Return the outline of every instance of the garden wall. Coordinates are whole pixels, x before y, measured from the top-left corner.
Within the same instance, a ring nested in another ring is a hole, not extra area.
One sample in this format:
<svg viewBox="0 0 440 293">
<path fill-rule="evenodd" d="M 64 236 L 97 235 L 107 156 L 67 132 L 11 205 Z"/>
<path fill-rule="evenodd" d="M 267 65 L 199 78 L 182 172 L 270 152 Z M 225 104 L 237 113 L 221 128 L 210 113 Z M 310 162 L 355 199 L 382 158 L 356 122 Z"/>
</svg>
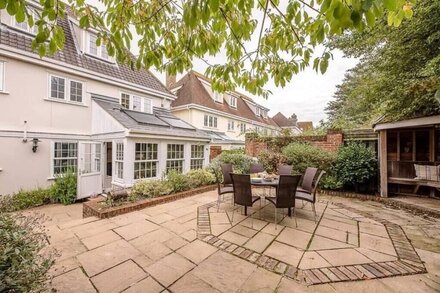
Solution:
<svg viewBox="0 0 440 293">
<path fill-rule="evenodd" d="M 304 136 L 276 137 L 256 137 L 252 135 L 247 135 L 245 143 L 245 150 L 246 154 L 253 157 L 257 157 L 260 152 L 264 150 L 268 150 L 279 151 L 285 146 L 293 142 L 308 142 L 316 146 L 329 151 L 337 151 L 340 145 L 342 145 L 344 137 L 342 130 L 329 130 L 326 135 Z"/>
</svg>

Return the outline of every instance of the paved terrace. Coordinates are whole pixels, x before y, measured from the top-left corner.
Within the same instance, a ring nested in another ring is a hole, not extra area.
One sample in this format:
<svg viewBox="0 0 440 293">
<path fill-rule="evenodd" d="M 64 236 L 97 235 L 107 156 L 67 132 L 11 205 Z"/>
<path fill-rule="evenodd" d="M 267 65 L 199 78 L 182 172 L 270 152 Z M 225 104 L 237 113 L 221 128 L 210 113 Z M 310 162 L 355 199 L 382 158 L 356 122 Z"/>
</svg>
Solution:
<svg viewBox="0 0 440 293">
<path fill-rule="evenodd" d="M 274 292 L 436 292 L 440 290 L 440 220 L 415 216 L 404 211 L 388 208 L 376 202 L 339 198 L 321 197 L 317 207 L 319 218 L 316 225 L 309 204 L 302 209 L 297 207 L 297 228 L 294 220 L 278 213 L 279 224 L 275 228 L 273 206 L 263 201 L 261 210 L 258 201 L 246 218 L 237 209 L 232 223 L 232 206 L 229 199 L 218 209 L 215 205 L 216 191 L 203 194 L 109 219 L 82 218 L 82 208 L 80 204 L 70 206 L 50 205 L 29 211 L 44 213 L 51 219 L 46 222 L 50 244 L 61 253 L 52 271 L 54 277 L 52 286 L 62 292 Z"/>
</svg>

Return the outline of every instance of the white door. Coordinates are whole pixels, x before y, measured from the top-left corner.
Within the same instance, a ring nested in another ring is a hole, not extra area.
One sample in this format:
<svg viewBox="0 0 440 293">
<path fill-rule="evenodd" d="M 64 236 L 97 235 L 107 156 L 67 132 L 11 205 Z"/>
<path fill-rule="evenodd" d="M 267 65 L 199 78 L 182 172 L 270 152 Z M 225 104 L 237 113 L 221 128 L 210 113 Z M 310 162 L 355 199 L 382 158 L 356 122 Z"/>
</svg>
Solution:
<svg viewBox="0 0 440 293">
<path fill-rule="evenodd" d="M 78 174 L 77 195 L 77 199 L 80 199 L 94 195 L 102 193 L 102 176 L 101 172 L 102 168 L 102 143 L 92 142 L 79 142 L 78 149 Z"/>
</svg>

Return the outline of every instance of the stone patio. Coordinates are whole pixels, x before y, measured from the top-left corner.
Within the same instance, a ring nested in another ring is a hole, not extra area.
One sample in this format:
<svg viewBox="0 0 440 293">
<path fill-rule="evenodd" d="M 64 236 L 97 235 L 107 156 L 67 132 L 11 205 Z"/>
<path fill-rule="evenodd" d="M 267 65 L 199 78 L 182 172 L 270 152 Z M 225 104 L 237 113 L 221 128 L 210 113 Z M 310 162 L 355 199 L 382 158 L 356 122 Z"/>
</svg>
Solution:
<svg viewBox="0 0 440 293">
<path fill-rule="evenodd" d="M 214 191 L 134 212 L 109 219 L 81 218 L 81 205 L 62 206 L 52 205 L 26 211 L 45 213 L 50 219 L 46 223 L 50 246 L 58 250 L 60 256 L 52 270 L 53 279 L 52 286 L 60 292 L 271 292 L 336 292 L 370 292 L 375 291 L 436 292 L 440 290 L 440 221 L 433 218 L 416 216 L 404 211 L 389 208 L 380 203 L 333 197 L 321 197 L 317 207 L 319 217 L 316 224 L 309 204 L 297 210 L 297 227 L 294 219 L 278 213 L 278 225 L 274 226 L 274 207 L 263 201 L 261 208 L 257 202 L 245 218 L 237 208 L 232 222 L 232 206 L 229 199 L 222 203 L 218 212 L 215 202 L 217 195 Z"/>
</svg>

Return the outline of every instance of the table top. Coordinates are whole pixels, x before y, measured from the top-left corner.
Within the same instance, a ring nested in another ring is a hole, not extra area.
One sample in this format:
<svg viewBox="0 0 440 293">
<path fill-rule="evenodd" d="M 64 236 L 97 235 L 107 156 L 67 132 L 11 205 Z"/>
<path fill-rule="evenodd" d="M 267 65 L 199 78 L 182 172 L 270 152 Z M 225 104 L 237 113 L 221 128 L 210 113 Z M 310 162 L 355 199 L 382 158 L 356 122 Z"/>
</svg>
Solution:
<svg viewBox="0 0 440 293">
<path fill-rule="evenodd" d="M 278 184 L 278 179 L 273 180 L 271 181 L 267 181 L 263 179 L 256 181 L 255 179 L 251 179 L 251 185 L 260 186 L 277 186 Z"/>
</svg>

